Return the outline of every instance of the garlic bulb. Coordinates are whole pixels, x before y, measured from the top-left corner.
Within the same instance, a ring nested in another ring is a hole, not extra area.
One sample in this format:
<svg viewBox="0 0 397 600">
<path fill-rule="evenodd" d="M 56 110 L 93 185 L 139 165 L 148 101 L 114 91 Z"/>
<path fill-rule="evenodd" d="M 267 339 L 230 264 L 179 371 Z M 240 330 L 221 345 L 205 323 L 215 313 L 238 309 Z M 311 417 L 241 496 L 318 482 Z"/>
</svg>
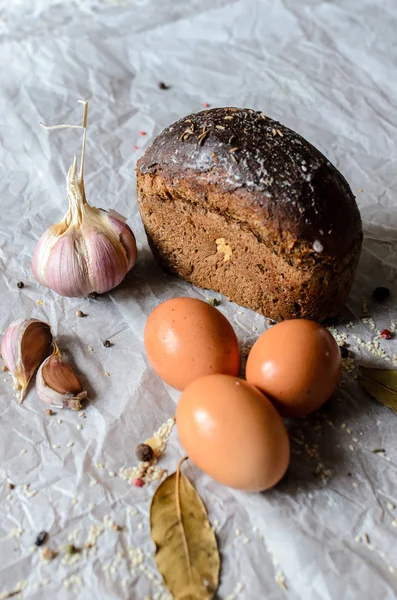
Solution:
<svg viewBox="0 0 397 600">
<path fill-rule="evenodd" d="M 36 390 L 41 400 L 57 408 L 69 408 L 76 411 L 81 409 L 81 401 L 87 397 L 87 393 L 83 388 L 72 368 L 62 358 L 59 350 L 54 342 L 54 352 L 41 365 L 38 371 L 36 379 Z"/>
<path fill-rule="evenodd" d="M 36 319 L 17 319 L 8 327 L 3 336 L 1 343 L 1 352 L 5 363 L 12 375 L 14 380 L 14 389 L 21 390 L 20 401 L 23 401 L 29 382 L 38 366 L 48 357 L 51 352 L 53 340 L 50 327 L 48 324 Z"/>
<path fill-rule="evenodd" d="M 67 174 L 67 194 L 69 202 L 69 208 L 63 220 L 49 228 L 42 236 L 37 244 L 33 254 L 32 267 L 35 278 L 43 285 L 64 296 L 73 297 L 83 297 L 93 292 L 104 293 L 119 285 L 135 263 L 137 252 L 134 234 L 125 222 L 125 219 L 113 211 L 107 211 L 90 206 L 86 199 L 84 185 L 84 161 L 88 105 L 85 101 L 84 106 L 83 128 L 84 132 L 80 168 L 78 175 L 76 157 Z M 69 126 L 54 126 L 54 128 Z"/>
</svg>

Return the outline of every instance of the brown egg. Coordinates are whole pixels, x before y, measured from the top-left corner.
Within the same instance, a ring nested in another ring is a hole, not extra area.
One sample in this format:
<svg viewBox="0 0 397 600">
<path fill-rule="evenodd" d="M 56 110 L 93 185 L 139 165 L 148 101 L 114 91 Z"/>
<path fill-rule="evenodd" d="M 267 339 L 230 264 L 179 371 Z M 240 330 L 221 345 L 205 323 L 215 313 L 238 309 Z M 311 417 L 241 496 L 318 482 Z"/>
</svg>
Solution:
<svg viewBox="0 0 397 600">
<path fill-rule="evenodd" d="M 288 435 L 284 424 L 280 416 L 267 398 L 252 386 L 243 380 L 227 375 L 211 375 L 199 379 L 190 384 L 181 395 L 176 412 L 176 423 L 180 441 L 191 460 L 201 469 L 218 482 L 231 487 L 248 491 L 260 491 L 272 487 L 282 478 L 289 464 L 290 451 Z"/>
<path fill-rule="evenodd" d="M 144 337 L 144 343 L 149 361 L 156 373 L 167 383 L 177 389 L 182 390 L 190 383 L 196 379 L 205 375 L 219 373 L 237 375 L 240 367 L 240 357 L 238 341 L 231 324 L 216 308 L 201 300 L 190 298 L 174 298 L 163 303 L 156 307 L 147 320 Z"/>
<path fill-rule="evenodd" d="M 341 357 L 339 348 L 333 336 L 321 325 L 312 321 L 300 319 L 284 321 L 272 327 L 260 336 L 249 353 L 246 370 L 246 379 L 266 394 L 283 416 L 296 417 L 303 416 L 320 408 L 329 398 L 338 386 L 341 368 Z"/>
</svg>

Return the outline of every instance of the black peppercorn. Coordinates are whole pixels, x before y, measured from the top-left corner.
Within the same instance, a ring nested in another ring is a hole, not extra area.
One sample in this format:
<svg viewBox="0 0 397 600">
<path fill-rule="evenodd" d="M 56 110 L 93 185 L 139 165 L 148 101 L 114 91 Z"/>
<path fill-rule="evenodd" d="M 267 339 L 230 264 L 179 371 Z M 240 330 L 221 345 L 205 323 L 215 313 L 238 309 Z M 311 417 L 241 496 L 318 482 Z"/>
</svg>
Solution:
<svg viewBox="0 0 397 600">
<path fill-rule="evenodd" d="M 35 545 L 39 547 L 40 546 L 46 541 L 48 535 L 46 531 L 41 531 L 37 536 L 35 541 Z"/>
<path fill-rule="evenodd" d="M 375 288 L 372 294 L 372 297 L 377 301 L 383 301 L 389 296 L 390 292 L 389 288 L 383 287 L 379 287 Z"/>
<path fill-rule="evenodd" d="M 159 82 L 158 85 L 159 89 L 163 90 L 167 90 L 171 87 L 169 86 L 163 82 Z"/>
<path fill-rule="evenodd" d="M 216 307 L 220 305 L 221 303 L 217 298 L 211 297 L 212 298 L 208 298 L 207 300 L 210 305 Z"/>
<path fill-rule="evenodd" d="M 22 281 L 18 281 L 17 283 L 17 287 L 20 289 L 23 289 L 24 287 L 24 283 Z"/>
<path fill-rule="evenodd" d="M 103 343 L 104 347 L 108 348 L 111 347 L 112 344 L 111 343 L 109 340 L 105 340 Z"/>
<path fill-rule="evenodd" d="M 140 443 L 136 448 L 135 454 L 139 461 L 144 462 L 149 462 L 153 459 L 154 455 L 153 449 L 148 444 Z"/>
<path fill-rule="evenodd" d="M 347 348 L 343 346 L 339 346 L 340 352 L 342 359 L 348 358 L 349 354 L 349 352 Z"/>
</svg>

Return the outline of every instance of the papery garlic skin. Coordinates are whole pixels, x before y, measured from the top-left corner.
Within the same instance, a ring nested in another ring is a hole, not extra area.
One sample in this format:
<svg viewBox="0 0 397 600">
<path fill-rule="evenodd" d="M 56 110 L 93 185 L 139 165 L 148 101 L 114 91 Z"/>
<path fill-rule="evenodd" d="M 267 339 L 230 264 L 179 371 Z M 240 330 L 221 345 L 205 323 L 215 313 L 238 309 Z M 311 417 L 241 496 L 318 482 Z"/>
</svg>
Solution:
<svg viewBox="0 0 397 600">
<path fill-rule="evenodd" d="M 58 348 L 54 343 L 54 352 L 41 365 L 37 373 L 36 380 L 36 389 L 40 399 L 50 405 L 59 409 L 66 408 L 76 411 L 81 410 L 81 401 L 87 397 L 87 391 L 85 391 L 70 365 L 63 360 Z"/>
<path fill-rule="evenodd" d="M 67 190 L 69 202 L 69 210 L 62 221 L 48 229 L 41 237 L 34 251 L 32 262 L 34 276 L 43 285 L 64 296 L 71 297 L 84 297 L 93 292 L 104 293 L 120 284 L 129 270 L 134 266 L 137 253 L 135 238 L 133 233 L 126 223 L 106 211 L 92 207 L 86 202 L 83 184 L 78 182 L 76 174 L 76 162 L 69 170 L 67 178 Z"/>
<path fill-rule="evenodd" d="M 21 390 L 20 401 L 23 401 L 28 385 L 34 373 L 41 363 L 48 357 L 52 350 L 52 333 L 49 325 L 37 319 L 17 319 L 11 323 L 4 333 L 1 343 L 1 354 L 6 365 L 13 376 L 15 390 Z"/>
</svg>

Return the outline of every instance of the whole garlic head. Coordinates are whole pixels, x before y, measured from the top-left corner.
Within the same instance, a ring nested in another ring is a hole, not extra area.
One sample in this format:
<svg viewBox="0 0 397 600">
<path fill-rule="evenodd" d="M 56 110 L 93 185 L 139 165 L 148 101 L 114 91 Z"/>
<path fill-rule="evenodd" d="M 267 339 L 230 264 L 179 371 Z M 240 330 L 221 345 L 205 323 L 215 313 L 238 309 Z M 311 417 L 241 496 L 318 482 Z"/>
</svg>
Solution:
<svg viewBox="0 0 397 600">
<path fill-rule="evenodd" d="M 137 252 L 134 234 L 120 215 L 90 206 L 86 200 L 83 175 L 87 113 L 87 103 L 84 103 L 84 114 L 83 123 L 84 135 L 80 171 L 78 175 L 76 157 L 67 174 L 67 194 L 69 202 L 69 208 L 63 220 L 47 229 L 39 240 L 33 253 L 32 266 L 35 278 L 43 285 L 64 296 L 73 297 L 83 297 L 93 292 L 104 293 L 119 285 L 135 263 Z"/>
</svg>

